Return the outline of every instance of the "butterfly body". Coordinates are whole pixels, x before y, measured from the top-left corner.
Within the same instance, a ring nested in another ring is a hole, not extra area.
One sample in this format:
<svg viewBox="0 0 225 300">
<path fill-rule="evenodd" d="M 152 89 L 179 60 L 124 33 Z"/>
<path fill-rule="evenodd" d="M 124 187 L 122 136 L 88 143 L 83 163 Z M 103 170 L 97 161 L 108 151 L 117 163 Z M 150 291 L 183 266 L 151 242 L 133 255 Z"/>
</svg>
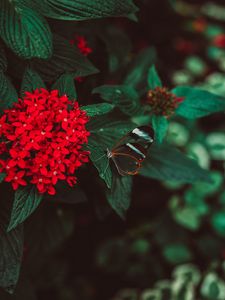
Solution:
<svg viewBox="0 0 225 300">
<path fill-rule="evenodd" d="M 136 175 L 141 167 L 142 162 L 143 162 L 147 155 L 148 150 L 154 140 L 154 133 L 153 129 L 149 126 L 141 126 L 134 129 L 122 138 L 111 150 L 107 149 L 107 157 L 113 161 L 120 175 L 124 176 L 127 175 Z"/>
</svg>

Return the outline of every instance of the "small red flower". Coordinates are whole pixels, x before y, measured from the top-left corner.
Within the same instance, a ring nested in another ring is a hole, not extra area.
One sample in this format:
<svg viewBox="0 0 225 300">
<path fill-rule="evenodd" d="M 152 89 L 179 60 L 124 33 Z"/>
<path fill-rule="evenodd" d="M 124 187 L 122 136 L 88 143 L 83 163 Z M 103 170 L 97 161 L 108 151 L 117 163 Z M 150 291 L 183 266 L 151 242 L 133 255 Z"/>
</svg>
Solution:
<svg viewBox="0 0 225 300">
<path fill-rule="evenodd" d="M 93 52 L 92 48 L 89 47 L 87 41 L 84 36 L 76 35 L 75 40 L 70 40 L 70 44 L 72 45 L 76 44 L 81 53 L 85 56 L 86 56 Z"/>
<path fill-rule="evenodd" d="M 155 114 L 155 115 L 159 115 L 169 117 L 173 114 L 175 110 L 181 101 L 183 101 L 183 98 L 178 97 L 174 94 L 170 92 L 167 88 L 163 87 L 156 87 L 155 89 L 151 90 L 148 91 L 147 96 L 145 100 L 145 104 L 149 105 L 150 107 L 151 112 Z"/>
<path fill-rule="evenodd" d="M 214 38 L 213 43 L 214 45 L 220 48 L 225 48 L 225 34 L 220 34 L 218 35 Z"/>
<path fill-rule="evenodd" d="M 24 186 L 29 182 L 36 185 L 40 193 L 44 193 L 55 194 L 55 186 L 59 180 L 65 180 L 71 186 L 76 183 L 75 171 L 84 163 L 88 162 L 89 152 L 82 150 L 82 145 L 88 141 L 89 132 L 85 128 L 88 118 L 85 112 L 80 109 L 78 103 L 69 101 L 67 96 L 59 96 L 57 89 L 50 92 L 44 89 L 37 89 L 32 93 L 26 92 L 24 98 L 19 100 L 12 108 L 4 111 L 4 115 L 0 119 L 0 135 L 1 139 L 0 146 L 0 172 L 6 173 L 5 181 L 10 182 L 15 190 L 21 185 Z"/>
</svg>

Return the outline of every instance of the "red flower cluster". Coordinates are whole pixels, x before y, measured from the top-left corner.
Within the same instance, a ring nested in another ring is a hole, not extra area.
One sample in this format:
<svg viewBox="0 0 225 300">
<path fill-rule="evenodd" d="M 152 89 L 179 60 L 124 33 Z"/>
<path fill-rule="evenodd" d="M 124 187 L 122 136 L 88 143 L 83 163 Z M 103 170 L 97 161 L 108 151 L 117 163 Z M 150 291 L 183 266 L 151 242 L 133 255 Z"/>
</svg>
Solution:
<svg viewBox="0 0 225 300">
<path fill-rule="evenodd" d="M 151 112 L 157 115 L 161 115 L 164 116 L 169 117 L 172 115 L 179 104 L 184 99 L 178 97 L 172 93 L 168 91 L 168 89 L 164 87 L 156 87 L 155 89 L 151 90 L 148 91 L 146 100 L 146 104 L 147 104 L 151 107 Z"/>
<path fill-rule="evenodd" d="M 83 36 L 76 35 L 75 40 L 70 40 L 70 44 L 72 45 L 76 44 L 81 53 L 85 56 L 89 55 L 94 50 L 88 46 L 87 41 Z"/>
<path fill-rule="evenodd" d="M 75 170 L 88 161 L 88 152 L 81 149 L 82 145 L 87 142 L 89 134 L 84 125 L 89 121 L 86 113 L 80 109 L 78 103 L 69 101 L 67 95 L 59 96 L 58 90 L 54 90 L 50 92 L 44 89 L 36 90 L 32 93 L 26 92 L 24 98 L 15 103 L 13 107 L 4 111 L 4 115 L 0 119 L 0 154 L 2 158 L 0 161 L 0 172 L 6 173 L 5 181 L 10 182 L 15 190 L 21 185 L 24 186 L 29 182 L 36 185 L 40 193 L 47 192 L 52 195 L 55 194 L 55 186 L 58 180 L 66 180 L 71 187 L 76 183 Z"/>
</svg>

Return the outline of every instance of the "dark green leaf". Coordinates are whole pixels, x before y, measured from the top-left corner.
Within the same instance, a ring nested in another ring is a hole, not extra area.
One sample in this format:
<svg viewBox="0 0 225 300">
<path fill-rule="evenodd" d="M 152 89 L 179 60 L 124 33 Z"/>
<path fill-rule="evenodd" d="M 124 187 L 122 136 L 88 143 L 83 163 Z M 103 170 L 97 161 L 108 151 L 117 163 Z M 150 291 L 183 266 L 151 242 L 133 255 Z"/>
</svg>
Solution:
<svg viewBox="0 0 225 300">
<path fill-rule="evenodd" d="M 72 45 L 65 39 L 59 36 L 55 35 L 53 39 L 53 55 L 49 60 L 33 59 L 33 68 L 39 72 L 44 81 L 51 81 L 55 80 L 60 76 L 65 73 L 72 73 L 74 77 L 85 76 L 99 72 L 93 65 L 85 56 L 81 54 L 78 48 Z"/>
<path fill-rule="evenodd" d="M 155 132 L 155 140 L 160 143 L 162 143 L 163 140 L 166 135 L 168 127 L 168 121 L 164 116 L 160 116 L 154 115 L 152 117 L 152 125 Z"/>
<path fill-rule="evenodd" d="M 128 74 L 125 79 L 124 83 L 125 85 L 129 85 L 135 87 L 141 85 L 146 88 L 147 84 L 147 77 L 149 68 L 154 62 L 156 58 L 156 54 L 154 48 L 146 48 L 135 58 L 130 67 L 127 73 Z"/>
<path fill-rule="evenodd" d="M 148 156 L 143 165 L 140 171 L 141 175 L 161 180 L 171 180 L 183 182 L 188 183 L 192 183 L 198 181 L 206 181 L 211 182 L 210 173 L 199 166 L 194 160 L 189 158 L 183 154 L 175 148 L 166 144 L 159 145 L 155 144 L 150 148 Z"/>
<path fill-rule="evenodd" d="M 104 149 L 105 150 L 114 146 L 115 143 L 121 138 L 135 128 L 135 124 L 134 124 L 129 121 L 123 121 L 116 119 L 110 115 L 105 115 L 94 118 L 92 118 L 88 124 L 88 130 L 91 131 L 91 135 L 95 136 L 99 143 Z"/>
<path fill-rule="evenodd" d="M 5 109 L 11 106 L 12 104 L 18 100 L 18 97 L 16 91 L 14 87 L 8 78 L 1 72 L 0 73 L 0 109 Z"/>
<path fill-rule="evenodd" d="M 99 175 L 105 182 L 108 188 L 111 188 L 112 182 L 112 172 L 109 164 L 109 160 L 106 154 L 106 149 L 103 149 L 101 145 L 96 138 L 96 136 L 91 135 L 89 138 L 88 144 L 88 148 L 90 151 L 90 158 L 94 165 L 97 169 L 99 173 Z"/>
<path fill-rule="evenodd" d="M 7 174 L 1 173 L 0 174 L 0 183 L 3 181 L 6 175 Z"/>
<path fill-rule="evenodd" d="M 91 117 L 93 117 L 105 114 L 113 110 L 114 106 L 114 105 L 106 103 L 98 103 L 100 104 L 96 104 L 84 106 L 81 107 L 82 110 L 86 111 L 87 115 Z"/>
<path fill-rule="evenodd" d="M 133 116 L 141 112 L 141 105 L 139 100 L 139 96 L 135 89 L 134 88 L 130 86 L 120 85 L 112 86 L 114 85 L 105 85 L 98 87 L 93 90 L 93 93 L 99 93 L 103 99 L 116 105 L 124 114 L 128 115 Z"/>
<path fill-rule="evenodd" d="M 108 51 L 109 57 L 109 68 L 110 72 L 114 72 L 118 70 L 120 68 L 128 61 L 129 55 L 131 51 L 131 44 L 130 40 L 126 34 L 121 29 L 116 27 L 111 26 L 106 28 L 102 28 L 102 30 L 100 33 L 100 37 L 105 43 Z M 116 39 L 116 44 L 115 42 Z"/>
<path fill-rule="evenodd" d="M 10 293 L 13 293 L 19 276 L 21 260 L 22 260 L 23 248 L 23 229 L 22 225 L 18 226 L 17 228 L 8 233 L 6 231 L 6 225 L 8 221 L 9 215 L 8 207 L 4 206 L 8 204 L 8 203 L 3 204 L 4 199 L 1 200 L 0 219 L 0 254 L 1 252 L 0 259 L 0 286 Z"/>
<path fill-rule="evenodd" d="M 130 205 L 131 198 L 132 182 L 132 177 L 130 176 L 126 176 L 114 175 L 113 178 L 112 189 L 107 191 L 106 193 L 108 202 L 111 206 L 121 218 L 125 218 L 125 214 Z"/>
<path fill-rule="evenodd" d="M 5 72 L 7 68 L 7 59 L 6 57 L 4 48 L 2 44 L 0 42 L 0 71 L 1 71 Z"/>
<path fill-rule="evenodd" d="M 19 276 L 20 268 L 21 261 L 23 252 L 23 229 L 20 224 L 20 226 L 8 233 L 5 233 L 1 228 L 0 241 L 0 254 L 1 252 L 0 261 L 0 286 L 10 293 L 13 293 Z"/>
<path fill-rule="evenodd" d="M 157 87 L 161 87 L 162 85 L 161 79 L 160 78 L 158 74 L 154 65 L 149 69 L 148 74 L 148 87 L 151 89 L 155 89 Z"/>
<path fill-rule="evenodd" d="M 45 59 L 50 57 L 52 53 L 52 38 L 50 29 L 47 23 L 44 18 L 35 11 L 26 6 L 22 5 L 18 2 L 15 4 L 14 2 L 6 0 L 2 0 L 0 3 L 0 35 L 4 41 L 17 55 L 27 59 L 34 57 L 45 58 Z"/>
<path fill-rule="evenodd" d="M 57 1 L 46 0 L 41 2 L 37 0 L 33 0 L 32 5 L 42 14 L 50 18 L 65 20 L 75 20 L 77 21 L 89 19 L 93 19 L 107 17 L 111 17 L 126 16 L 137 11 L 137 7 L 133 4 L 132 0 L 81 0 L 77 1 L 71 0 L 55 0 Z"/>
<path fill-rule="evenodd" d="M 23 96 L 25 91 L 33 92 L 35 89 L 40 88 L 45 88 L 45 85 L 41 78 L 38 74 L 38 73 L 31 69 L 32 68 L 27 68 L 24 74 L 21 86 L 21 90 L 20 92 L 21 96 Z"/>
<path fill-rule="evenodd" d="M 75 100 L 77 99 L 77 95 L 74 82 L 74 76 L 71 74 L 62 74 L 54 84 L 52 87 L 52 89 L 56 89 L 60 91 L 60 95 L 67 95 L 70 100 Z"/>
<path fill-rule="evenodd" d="M 190 87 L 180 86 L 171 91 L 179 97 L 184 97 L 183 101 L 181 102 L 176 110 L 176 114 L 189 119 L 193 119 L 203 117 L 216 112 L 225 111 L 225 98 L 209 92 L 195 88 Z"/>
<path fill-rule="evenodd" d="M 109 160 L 107 157 L 107 149 L 111 149 L 116 142 L 136 126 L 130 122 L 123 121 L 119 121 L 111 116 L 107 115 L 107 116 L 103 115 L 103 116 L 92 118 L 88 124 L 88 129 L 91 133 L 89 140 L 88 147 L 91 153 L 90 155 L 91 159 L 95 166 L 98 170 L 100 176 L 106 183 L 108 187 L 111 187 L 112 181 L 112 172 L 110 166 Z"/>
<path fill-rule="evenodd" d="M 10 220 L 7 231 L 8 230 L 9 231 L 16 227 L 19 224 L 26 220 L 34 211 L 39 205 L 42 199 L 43 195 L 42 195 L 37 191 L 36 187 L 31 186 L 33 187 L 27 186 L 29 187 L 19 188 L 15 193 L 15 198 L 13 204 Z"/>
</svg>

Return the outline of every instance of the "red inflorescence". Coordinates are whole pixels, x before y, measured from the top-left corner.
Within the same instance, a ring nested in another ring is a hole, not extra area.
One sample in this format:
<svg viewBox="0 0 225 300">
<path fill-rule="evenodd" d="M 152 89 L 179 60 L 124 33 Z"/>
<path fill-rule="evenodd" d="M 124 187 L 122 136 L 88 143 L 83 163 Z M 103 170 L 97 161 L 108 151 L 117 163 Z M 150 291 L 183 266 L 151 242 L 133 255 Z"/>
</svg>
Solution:
<svg viewBox="0 0 225 300">
<path fill-rule="evenodd" d="M 39 192 L 42 193 L 55 194 L 55 186 L 58 180 L 64 180 L 72 187 L 76 182 L 75 171 L 84 163 L 88 162 L 88 158 L 89 152 L 82 150 L 82 145 L 87 143 L 89 134 L 85 127 L 88 120 L 86 112 L 81 110 L 77 102 L 71 102 L 66 95 L 60 96 L 58 90 L 49 91 L 43 89 L 36 89 L 33 93 L 25 92 L 24 98 L 19 100 L 12 108 L 5 110 L 3 115 L 0 119 L 0 153 L 1 157 L 0 162 L 0 172 L 6 174 L 5 181 L 11 183 L 15 191 L 20 185 L 25 186 L 28 182 L 36 185 Z"/>
<path fill-rule="evenodd" d="M 150 106 L 151 112 L 155 114 L 156 115 L 161 115 L 166 117 L 170 117 L 174 112 L 177 107 L 182 100 L 183 102 L 183 98 L 178 97 L 174 94 L 170 92 L 167 88 L 163 87 L 156 87 L 155 89 L 151 90 L 148 91 L 146 99 L 146 104 Z"/>
<path fill-rule="evenodd" d="M 87 41 L 84 36 L 82 36 L 76 35 L 75 40 L 70 40 L 70 44 L 74 45 L 75 44 L 76 44 L 81 53 L 85 56 L 89 55 L 94 50 L 88 46 Z"/>
</svg>

